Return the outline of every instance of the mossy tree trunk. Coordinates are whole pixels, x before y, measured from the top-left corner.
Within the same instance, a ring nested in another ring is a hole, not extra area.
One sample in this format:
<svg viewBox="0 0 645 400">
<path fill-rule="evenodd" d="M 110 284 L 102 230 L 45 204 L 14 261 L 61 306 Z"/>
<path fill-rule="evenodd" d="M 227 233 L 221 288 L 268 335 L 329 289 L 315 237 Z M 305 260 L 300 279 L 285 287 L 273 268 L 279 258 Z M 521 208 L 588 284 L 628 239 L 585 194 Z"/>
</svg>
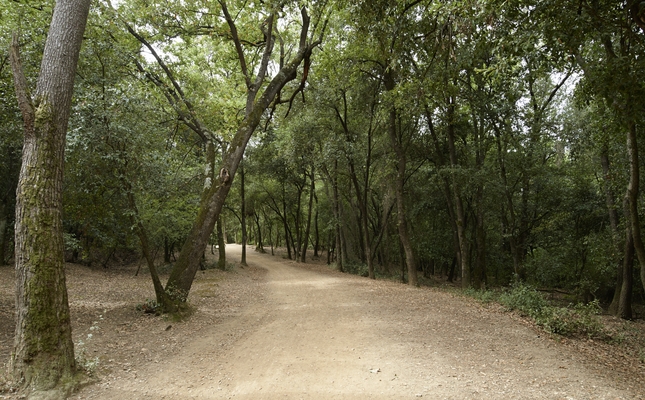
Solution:
<svg viewBox="0 0 645 400">
<path fill-rule="evenodd" d="M 18 52 L 18 36 L 14 35 L 11 52 L 12 66 L 17 97 L 24 121 L 24 133 L 23 158 L 17 192 L 15 232 L 16 294 L 17 317 L 14 346 L 10 367 L 15 378 L 20 381 L 23 388 L 38 391 L 53 391 L 48 397 L 65 397 L 66 383 L 71 382 L 76 370 L 64 270 L 64 254 L 62 222 L 62 189 L 65 141 L 77 63 L 90 5 L 90 0 L 58 0 L 55 6 L 44 52 L 34 98 L 31 98 L 22 69 Z"/>
</svg>

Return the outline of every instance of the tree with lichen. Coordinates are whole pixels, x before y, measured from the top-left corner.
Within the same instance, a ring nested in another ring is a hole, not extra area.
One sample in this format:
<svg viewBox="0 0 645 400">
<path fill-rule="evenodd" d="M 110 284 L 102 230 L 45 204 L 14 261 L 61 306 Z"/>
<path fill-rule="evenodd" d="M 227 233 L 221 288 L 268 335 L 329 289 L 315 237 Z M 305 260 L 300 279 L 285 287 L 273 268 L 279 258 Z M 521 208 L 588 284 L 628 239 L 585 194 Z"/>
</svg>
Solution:
<svg viewBox="0 0 645 400">
<path fill-rule="evenodd" d="M 10 367 L 14 377 L 24 389 L 47 398 L 64 398 L 71 387 L 76 369 L 65 278 L 62 219 L 62 190 L 65 140 L 71 104 L 76 68 L 90 5 L 90 0 L 59 0 L 55 6 L 45 46 L 36 90 L 33 97 L 29 93 L 27 81 L 23 73 L 19 55 L 18 34 L 14 35 L 11 50 L 11 61 L 17 98 L 24 122 L 23 157 L 17 192 L 15 231 L 16 295 L 17 320 L 13 354 Z"/>
</svg>

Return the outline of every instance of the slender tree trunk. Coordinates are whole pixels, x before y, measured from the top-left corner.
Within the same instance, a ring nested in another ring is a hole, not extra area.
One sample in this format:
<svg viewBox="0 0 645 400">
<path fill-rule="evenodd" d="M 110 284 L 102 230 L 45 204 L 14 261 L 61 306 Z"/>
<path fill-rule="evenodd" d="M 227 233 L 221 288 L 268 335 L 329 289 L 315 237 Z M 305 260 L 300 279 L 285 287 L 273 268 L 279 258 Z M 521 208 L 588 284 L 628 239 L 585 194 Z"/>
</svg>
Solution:
<svg viewBox="0 0 645 400">
<path fill-rule="evenodd" d="M 479 182 L 476 187 L 475 196 L 475 223 L 474 232 L 476 251 L 475 262 L 472 279 L 473 285 L 476 289 L 480 289 L 486 281 L 486 258 L 487 254 L 485 220 L 484 193 L 484 182 Z M 484 168 L 484 164 L 487 151 L 484 141 L 484 122 L 480 124 L 474 112 L 472 116 L 476 150 L 476 157 L 475 164 L 477 171 L 481 172 Z"/>
<path fill-rule="evenodd" d="M 306 183 L 306 173 L 305 171 L 303 180 L 302 185 L 296 184 L 298 195 L 297 194 L 296 209 L 294 219 L 295 239 L 292 243 L 294 250 L 294 259 L 300 262 L 302 241 L 303 232 L 301 220 L 302 214 L 302 197 Z"/>
<path fill-rule="evenodd" d="M 632 302 L 633 280 L 634 241 L 633 236 L 632 227 L 629 223 L 625 223 L 625 241 L 621 289 L 616 315 L 623 319 L 632 319 Z M 625 221 L 630 221 L 631 217 L 630 194 L 629 189 L 626 193 L 623 203 L 623 208 L 625 216 Z"/>
<path fill-rule="evenodd" d="M 630 178 L 628 188 L 631 227 L 632 231 L 632 238 L 634 243 L 634 247 L 640 266 L 641 282 L 645 290 L 645 247 L 642 240 L 639 214 L 638 209 L 639 183 L 640 176 L 639 169 L 639 160 L 637 139 L 636 130 L 636 124 L 631 120 L 628 125 L 627 140 L 627 149 L 629 154 L 630 166 Z"/>
<path fill-rule="evenodd" d="M 217 219 L 216 226 L 217 233 L 218 253 L 218 269 L 224 271 L 226 268 L 226 254 L 225 245 L 226 245 L 224 236 L 223 223 L 222 219 L 220 214 Z"/>
<path fill-rule="evenodd" d="M 241 210 L 241 217 L 242 245 L 241 261 L 241 265 L 245 266 L 247 265 L 246 258 L 247 233 L 246 218 L 245 195 L 245 174 L 243 164 L 240 168 L 240 180 Z"/>
<path fill-rule="evenodd" d="M 332 184 L 332 201 L 335 224 L 334 222 L 335 230 L 335 259 L 337 270 L 344 273 L 344 266 L 342 254 L 342 226 L 341 222 L 342 216 L 340 200 L 338 189 L 338 164 L 337 160 L 334 160 L 334 176 L 332 177 L 327 174 Z"/>
<path fill-rule="evenodd" d="M 405 206 L 404 187 L 406 168 L 406 157 L 396 124 L 397 122 L 397 112 L 395 107 L 391 104 L 389 113 L 388 128 L 391 143 L 397 158 L 397 168 L 395 182 L 394 182 L 397 207 L 397 225 L 400 239 L 404 252 L 408 275 L 408 284 L 412 286 L 418 286 L 418 282 L 415 257 L 409 235 L 406 218 Z M 385 74 L 385 83 L 386 90 L 391 91 L 395 89 L 395 79 L 392 71 L 388 70 Z"/>
<path fill-rule="evenodd" d="M 343 272 L 347 266 L 349 257 L 348 254 L 348 246 L 344 226 L 341 221 L 344 219 L 345 214 L 342 200 L 339 196 L 338 209 L 339 207 L 338 214 L 340 219 L 338 227 L 339 241 L 340 246 L 339 249 L 339 253 L 337 258 L 339 261 L 342 267 L 338 268 Z"/>
<path fill-rule="evenodd" d="M 143 255 L 146 260 L 153 284 L 157 303 L 165 309 L 169 311 L 173 309 L 173 304 L 170 298 L 166 293 L 163 285 L 159 277 L 154 261 L 154 257 L 150 250 L 149 241 L 145 228 L 141 220 L 132 187 L 129 182 L 125 180 L 123 171 L 121 171 L 121 180 L 125 190 L 128 203 L 131 213 L 130 219 L 133 226 L 135 226 L 136 233 L 139 238 Z"/>
<path fill-rule="evenodd" d="M 461 253 L 460 238 L 458 226 L 458 218 L 455 209 L 457 208 L 455 204 L 457 199 L 454 195 L 453 187 L 451 189 L 451 179 L 443 173 L 442 186 L 447 208 L 448 215 L 453 233 L 453 242 L 454 252 L 458 262 L 461 266 Z M 444 151 L 434 128 L 432 114 L 426 104 L 425 112 L 435 151 L 434 155 L 438 168 L 442 167 L 447 165 L 444 154 Z M 449 282 L 453 281 L 453 268 L 451 268 L 447 278 Z M 449 155 L 451 163 L 453 162 L 453 158 Z M 456 154 L 454 159 L 456 163 Z"/>
<path fill-rule="evenodd" d="M 369 234 L 368 219 L 368 213 L 366 192 L 362 190 L 358 180 L 354 166 L 353 161 L 349 160 L 351 179 L 357 195 L 358 208 L 360 214 L 359 223 L 360 237 L 362 238 L 361 245 L 363 252 L 363 256 L 368 268 L 368 277 L 371 279 L 375 279 L 375 274 L 373 262 L 372 252 Z M 367 180 L 364 184 L 370 184 Z M 369 168 L 369 162 L 366 168 Z"/>
<path fill-rule="evenodd" d="M 614 261 L 617 267 L 616 269 L 617 277 L 613 299 L 609 307 L 609 312 L 613 315 L 617 315 L 623 280 L 623 259 L 624 257 L 620 242 L 619 221 L 618 211 L 617 211 L 611 184 L 610 165 L 607 146 L 605 144 L 600 152 L 601 164 L 603 172 L 603 178 L 605 197 L 609 218 L 612 237 L 612 242 L 615 252 Z"/>
<path fill-rule="evenodd" d="M 314 258 L 318 258 L 320 256 L 319 252 L 320 248 L 320 241 L 319 224 L 319 220 L 318 203 L 317 196 L 315 196 L 315 205 L 314 228 L 314 232 L 315 236 L 314 241 L 314 252 L 313 256 Z"/>
<path fill-rule="evenodd" d="M 54 8 L 51 24 L 46 41 L 35 95 L 32 102 L 22 70 L 18 49 L 18 39 L 16 34 L 10 51 L 17 97 L 24 121 L 24 134 L 23 157 L 17 193 L 15 233 L 16 283 L 16 330 L 10 368 L 14 377 L 24 387 L 41 392 L 59 388 L 58 396 L 48 392 L 49 398 L 63 398 L 70 388 L 76 369 L 64 269 L 64 254 L 62 216 L 62 192 L 65 142 L 77 64 L 90 4 L 90 0 L 58 0 Z"/>
<path fill-rule="evenodd" d="M 256 225 L 257 233 L 256 247 L 255 251 L 262 253 L 266 253 L 263 247 L 263 241 L 261 227 L 260 220 L 260 216 L 257 212 L 254 215 L 254 220 Z"/>
<path fill-rule="evenodd" d="M 480 184 L 477 189 L 477 195 L 476 193 L 477 200 L 476 223 L 475 231 L 476 249 L 477 250 L 476 255 L 474 271 L 473 284 L 476 289 L 481 289 L 483 282 L 485 285 L 486 279 L 486 235 L 484 218 L 483 193 L 483 188 Z"/>
<path fill-rule="evenodd" d="M 454 201 L 455 205 L 457 232 L 459 247 L 459 251 L 462 285 L 465 288 L 470 287 L 471 283 L 470 269 L 468 253 L 468 245 L 466 235 L 466 217 L 461 195 L 457 181 L 453 176 L 452 184 Z M 448 141 L 451 166 L 456 169 L 459 166 L 457 158 L 455 146 L 454 120 L 454 103 L 452 98 L 449 99 L 448 114 Z M 452 174 L 456 174 L 455 170 Z"/>
<path fill-rule="evenodd" d="M 311 180 L 310 191 L 309 195 L 308 214 L 306 226 L 302 245 L 301 256 L 301 262 L 306 263 L 306 255 L 309 239 L 313 209 L 313 204 L 315 188 L 315 179 L 314 168 L 312 164 L 311 174 L 310 178 Z"/>
</svg>

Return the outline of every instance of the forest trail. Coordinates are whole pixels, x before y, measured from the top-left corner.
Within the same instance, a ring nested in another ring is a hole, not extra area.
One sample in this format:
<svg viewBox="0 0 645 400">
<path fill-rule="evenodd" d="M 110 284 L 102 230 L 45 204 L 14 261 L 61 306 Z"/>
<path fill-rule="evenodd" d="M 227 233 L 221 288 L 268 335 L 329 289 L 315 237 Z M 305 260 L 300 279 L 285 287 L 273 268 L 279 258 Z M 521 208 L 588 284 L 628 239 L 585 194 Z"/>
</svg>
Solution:
<svg viewBox="0 0 645 400">
<path fill-rule="evenodd" d="M 76 399 L 410 399 L 421 397 L 433 399 L 622 399 L 641 398 L 623 383 L 606 376 L 560 344 L 540 334 L 504 313 L 488 310 L 471 301 L 439 291 L 413 288 L 393 282 L 370 280 L 249 251 L 247 257 L 250 267 L 263 269 L 261 282 L 253 290 L 258 297 L 238 313 L 193 333 L 184 345 L 171 355 L 154 357 L 134 373 L 119 375 L 88 387 L 75 395 Z M 227 257 L 239 259 L 240 246 L 228 245 Z"/>
</svg>

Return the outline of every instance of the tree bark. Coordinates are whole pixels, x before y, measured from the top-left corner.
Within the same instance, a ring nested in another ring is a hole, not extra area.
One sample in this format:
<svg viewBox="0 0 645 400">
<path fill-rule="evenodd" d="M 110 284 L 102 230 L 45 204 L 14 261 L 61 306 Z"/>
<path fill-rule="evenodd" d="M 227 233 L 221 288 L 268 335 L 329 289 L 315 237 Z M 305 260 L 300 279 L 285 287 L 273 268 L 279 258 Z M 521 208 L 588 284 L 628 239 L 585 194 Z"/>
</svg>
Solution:
<svg viewBox="0 0 645 400">
<path fill-rule="evenodd" d="M 24 121 L 24 133 L 23 158 L 17 193 L 15 232 L 16 284 L 16 330 L 10 368 L 14 377 L 23 387 L 37 391 L 57 390 L 51 397 L 64 397 L 70 389 L 76 369 L 64 269 L 64 254 L 62 216 L 62 191 L 65 142 L 77 64 L 90 5 L 90 0 L 58 0 L 55 6 L 44 50 L 42 62 L 33 103 L 28 91 L 18 52 L 18 39 L 16 34 L 10 51 L 17 97 Z"/>
</svg>

